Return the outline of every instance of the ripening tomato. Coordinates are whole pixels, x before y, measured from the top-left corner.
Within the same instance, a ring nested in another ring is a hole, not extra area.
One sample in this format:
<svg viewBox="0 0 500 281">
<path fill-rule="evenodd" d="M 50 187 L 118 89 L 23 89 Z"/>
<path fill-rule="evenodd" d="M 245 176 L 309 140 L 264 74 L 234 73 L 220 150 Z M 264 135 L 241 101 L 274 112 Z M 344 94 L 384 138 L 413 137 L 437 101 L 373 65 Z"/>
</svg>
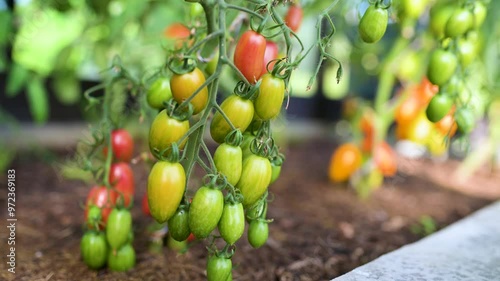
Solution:
<svg viewBox="0 0 500 281">
<path fill-rule="evenodd" d="M 221 236 L 228 244 L 232 245 L 242 237 L 245 227 L 245 218 L 243 205 L 240 203 L 231 204 L 233 203 L 225 203 L 223 210 L 222 215 L 218 224 L 218 228 Z"/>
<path fill-rule="evenodd" d="M 439 91 L 439 87 L 435 85 L 434 85 L 429 81 L 427 77 L 424 77 L 421 82 L 418 86 L 416 90 L 416 96 L 422 105 L 427 105 L 434 95 Z"/>
<path fill-rule="evenodd" d="M 430 122 L 425 115 L 425 112 L 421 112 L 412 122 L 403 128 L 406 132 L 405 134 L 407 139 L 411 141 L 422 145 L 426 145 L 428 139 L 432 132 L 434 128 L 434 123 Z"/>
<path fill-rule="evenodd" d="M 299 5 L 295 4 L 290 6 L 284 19 L 285 24 L 294 32 L 298 31 L 301 25 L 303 18 L 303 11 L 302 9 Z"/>
<path fill-rule="evenodd" d="M 213 159 L 216 167 L 218 171 L 225 176 L 227 180 L 231 185 L 235 186 L 239 180 L 241 175 L 242 169 L 243 156 L 241 147 L 237 146 L 233 146 L 226 143 L 222 143 L 215 151 Z"/>
<path fill-rule="evenodd" d="M 132 159 L 134 146 L 134 142 L 132 137 L 128 131 L 123 129 L 116 129 L 118 130 L 113 130 L 111 134 L 111 138 L 112 152 L 115 160 L 119 161 L 128 162 Z M 106 157 L 107 154 L 107 147 L 104 147 L 103 152 Z"/>
<path fill-rule="evenodd" d="M 458 60 L 454 53 L 450 51 L 442 49 L 435 49 L 431 54 L 427 72 L 427 76 L 430 82 L 436 85 L 441 86 L 447 83 L 454 74 L 458 64 Z"/>
<path fill-rule="evenodd" d="M 131 244 L 126 244 L 115 252 L 110 251 L 108 257 L 108 266 L 111 271 L 119 271 L 117 272 L 127 271 L 135 266 L 136 258 L 135 251 Z"/>
<path fill-rule="evenodd" d="M 260 86 L 258 95 L 254 102 L 255 109 L 255 113 L 258 119 L 265 120 L 269 120 L 274 118 L 279 115 L 283 102 L 285 94 L 285 84 L 283 79 L 276 77 L 269 73 L 262 76 L 262 81 Z"/>
<path fill-rule="evenodd" d="M 360 149 L 352 143 L 347 143 L 338 147 L 333 154 L 330 161 L 329 170 L 329 177 L 331 181 L 336 182 L 343 182 L 349 179 L 350 176 L 361 166 L 362 162 L 362 155 Z"/>
<path fill-rule="evenodd" d="M 109 175 L 109 182 L 114 188 L 118 193 L 121 201 L 125 207 L 129 207 L 132 202 L 135 191 L 135 186 L 133 172 L 129 164 L 122 162 L 111 164 Z"/>
<path fill-rule="evenodd" d="M 183 166 L 179 163 L 173 163 L 166 161 L 158 161 L 153 166 L 149 175 L 147 191 L 149 205 L 152 217 L 159 223 L 163 223 L 169 220 L 175 213 L 179 206 L 185 191 L 186 185 L 186 176 Z"/>
<path fill-rule="evenodd" d="M 453 106 L 453 99 L 449 96 L 445 94 L 441 93 L 439 93 L 432 98 L 427 107 L 426 111 L 426 115 L 429 120 L 429 121 L 434 122 L 434 123 L 439 121 L 440 120 L 449 113 Z"/>
<path fill-rule="evenodd" d="M 262 35 L 251 30 L 248 30 L 242 35 L 237 44 L 235 49 L 234 58 L 234 64 L 248 81 L 249 83 L 254 84 L 259 80 L 261 72 L 263 67 L 264 57 L 266 46 L 266 39 Z"/>
<path fill-rule="evenodd" d="M 207 186 L 204 186 L 197 190 L 190 206 L 189 215 L 189 226 L 195 237 L 199 239 L 206 238 L 216 227 L 222 215 L 224 203 L 223 195 L 221 191 Z"/>
<path fill-rule="evenodd" d="M 450 17 L 456 8 L 452 5 L 442 4 L 438 2 L 438 3 L 433 6 L 430 11 L 430 21 L 429 26 L 431 31 L 436 37 L 440 39 L 444 37 L 445 27 Z"/>
<path fill-rule="evenodd" d="M 427 141 L 426 146 L 431 155 L 436 156 L 440 156 L 444 154 L 448 149 L 448 143 L 446 142 L 445 135 L 441 134 L 437 129 L 432 131 Z"/>
<path fill-rule="evenodd" d="M 270 183 L 272 174 L 272 169 L 270 161 L 266 158 L 256 155 L 252 154 L 246 158 L 243 162 L 243 167 L 241 176 L 239 181 L 236 186 L 241 192 L 244 198 L 242 204 L 246 207 L 253 205 L 265 192 Z"/>
<path fill-rule="evenodd" d="M 84 215 L 86 221 L 88 221 L 89 209 L 92 205 L 101 208 L 101 215 L 102 221 L 100 226 L 103 228 L 105 227 L 108 220 L 109 215 L 111 211 L 114 207 L 116 203 L 118 197 L 118 193 L 113 189 L 109 189 L 105 186 L 95 186 L 90 190 L 86 200 L 86 205 Z M 93 226 L 88 225 L 92 228 Z"/>
<path fill-rule="evenodd" d="M 457 124 L 457 128 L 460 133 L 463 134 L 468 134 L 474 129 L 476 120 L 475 119 L 474 113 L 471 109 L 467 108 L 460 108 L 455 114 L 455 119 Z"/>
<path fill-rule="evenodd" d="M 446 37 L 452 37 L 452 38 L 461 36 L 467 32 L 467 31 L 473 27 L 474 23 L 474 17 L 470 10 L 466 8 L 459 8 L 454 11 L 450 16 L 445 26 L 444 33 Z"/>
<path fill-rule="evenodd" d="M 112 250 L 116 250 L 125 245 L 128 239 L 130 233 L 132 229 L 132 217 L 130 211 L 126 209 L 120 209 L 115 208 L 111 212 L 109 216 L 107 225 L 106 230 L 106 234 L 107 240 Z"/>
<path fill-rule="evenodd" d="M 266 46 L 262 70 L 260 76 L 261 76 L 267 73 L 269 68 L 269 71 L 273 71 L 272 70 L 276 62 L 272 60 L 274 60 L 278 58 L 278 46 L 275 42 L 271 41 L 266 41 Z"/>
<path fill-rule="evenodd" d="M 171 93 L 169 78 L 164 77 L 160 77 L 153 82 L 147 91 L 147 95 L 146 96 L 148 105 L 155 109 L 164 109 L 164 102 L 165 102 L 172 98 L 172 91 Z"/>
<path fill-rule="evenodd" d="M 149 147 L 152 154 L 156 156 L 162 151 L 164 151 L 171 146 L 172 143 L 180 140 L 182 136 L 186 134 L 189 129 L 189 120 L 181 121 L 176 119 L 169 116 L 166 110 L 162 110 L 156 117 L 152 123 L 149 134 Z M 187 138 L 184 142 L 179 145 L 179 148 L 182 149 L 187 141 Z"/>
<path fill-rule="evenodd" d="M 172 41 L 169 41 L 174 44 L 175 49 L 179 49 L 182 48 L 184 43 L 191 44 L 188 40 L 190 36 L 191 32 L 188 27 L 181 23 L 174 23 L 164 29 L 163 35 L 168 39 Z"/>
<path fill-rule="evenodd" d="M 103 232 L 87 231 L 83 236 L 80 245 L 81 254 L 84 262 L 89 268 L 94 269 L 100 269 L 106 264 L 106 260 L 108 255 L 108 247 L 105 236 Z"/>
<path fill-rule="evenodd" d="M 148 215 L 146 216 L 151 216 L 151 214 L 149 206 L 148 198 L 147 193 L 145 193 L 142 199 L 141 205 L 143 214 Z"/>
<path fill-rule="evenodd" d="M 177 241 L 183 241 L 187 239 L 191 233 L 189 226 L 189 213 L 185 209 L 179 208 L 176 212 L 168 221 L 168 229 L 171 237 Z"/>
<path fill-rule="evenodd" d="M 259 220 L 254 220 L 250 222 L 248 230 L 248 240 L 250 244 L 253 248 L 259 248 L 265 244 L 268 238 L 269 233 L 268 224 L 267 222 L 257 219 Z"/>
<path fill-rule="evenodd" d="M 370 5 L 360 20 L 358 29 L 361 39 L 366 43 L 375 43 L 379 41 L 385 33 L 387 27 L 388 21 L 388 13 L 386 9 L 383 9 L 374 5 Z"/>
<path fill-rule="evenodd" d="M 374 151 L 374 160 L 377 167 L 384 176 L 390 177 L 395 175 L 397 171 L 397 162 L 396 155 L 392 148 L 384 141 L 377 144 Z"/>
<path fill-rule="evenodd" d="M 222 257 L 212 256 L 208 259 L 207 266 L 207 281 L 227 281 L 233 278 L 229 279 L 231 275 L 232 265 L 231 259 Z"/>
<path fill-rule="evenodd" d="M 447 135 L 447 136 L 451 137 L 455 135 L 457 129 L 457 125 L 455 121 L 452 113 L 450 112 L 444 117 L 439 121 L 435 123 L 435 126 L 439 133 L 443 135 Z"/>
<path fill-rule="evenodd" d="M 173 98 L 180 104 L 181 103 L 193 95 L 205 82 L 205 77 L 202 71 L 198 68 L 194 68 L 191 72 L 183 74 L 174 74 L 170 81 L 170 85 Z M 208 102 L 208 89 L 206 86 L 202 88 L 190 102 L 193 107 L 193 114 L 196 114 L 202 111 L 206 106 Z"/>
<path fill-rule="evenodd" d="M 419 100 L 413 95 L 411 95 L 406 99 L 396 108 L 395 115 L 395 119 L 398 125 L 402 125 L 407 124 L 414 120 L 421 110 L 421 105 Z"/>
<path fill-rule="evenodd" d="M 232 94 L 223 101 L 221 105 L 222 110 L 231 122 L 235 128 L 240 129 L 241 132 L 245 131 L 252 121 L 254 116 L 254 105 L 251 101 L 234 94 Z M 232 130 L 229 124 L 218 110 L 214 116 L 210 125 L 210 132 L 213 139 L 219 143 L 223 143 L 226 137 Z"/>
<path fill-rule="evenodd" d="M 483 2 L 481 1 L 474 1 L 474 7 L 472 12 L 474 19 L 473 24 L 473 28 L 475 29 L 479 29 L 482 25 L 485 20 L 487 13 L 487 8 Z"/>
</svg>

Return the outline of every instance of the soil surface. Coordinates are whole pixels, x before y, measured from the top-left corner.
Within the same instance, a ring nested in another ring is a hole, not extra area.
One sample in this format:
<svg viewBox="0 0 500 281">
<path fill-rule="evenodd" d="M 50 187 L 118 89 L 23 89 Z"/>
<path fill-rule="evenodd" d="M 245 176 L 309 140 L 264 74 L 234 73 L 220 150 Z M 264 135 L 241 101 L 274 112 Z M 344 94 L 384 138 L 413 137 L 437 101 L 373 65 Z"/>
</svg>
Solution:
<svg viewBox="0 0 500 281">
<path fill-rule="evenodd" d="M 247 243 L 245 235 L 237 244 L 237 249 L 233 259 L 233 280 L 329 280 L 402 246 L 420 239 L 422 235 L 411 231 L 421 220 L 422 216 L 429 216 L 433 218 L 437 227 L 442 228 L 484 206 L 492 201 L 462 194 L 437 185 L 423 178 L 401 174 L 389 180 L 367 200 L 360 200 L 352 189 L 329 183 L 326 174 L 329 158 L 336 145 L 322 141 L 291 145 L 286 153 L 287 157 L 281 178 L 269 189 L 275 195 L 267 214 L 275 220 L 270 225 L 270 237 L 266 245 L 255 250 Z M 15 275 L 6 271 L 6 244 L 8 234 L 5 225 L 0 229 L 1 252 L 0 280 L 205 280 L 206 249 L 203 242 L 194 242 L 187 253 L 179 254 L 165 247 L 158 255 L 148 251 L 148 237 L 146 228 L 153 220 L 143 215 L 140 209 L 140 200 L 145 191 L 147 171 L 143 165 L 134 166 L 137 196 L 133 211 L 135 232 L 134 246 L 137 254 L 137 266 L 126 273 L 111 272 L 106 269 L 98 271 L 89 270 L 81 260 L 78 246 L 83 233 L 82 225 L 83 213 L 81 205 L 90 187 L 78 182 L 65 180 L 59 177 L 55 168 L 45 162 L 18 159 L 11 167 L 16 170 L 17 199 L 16 204 L 16 262 Z M 0 196 L 0 206 L 6 208 L 6 191 L 1 191 Z M 6 212 L 2 210 L 1 224 L 6 224 Z M 5 182 L 4 174 L 0 181 Z"/>
</svg>

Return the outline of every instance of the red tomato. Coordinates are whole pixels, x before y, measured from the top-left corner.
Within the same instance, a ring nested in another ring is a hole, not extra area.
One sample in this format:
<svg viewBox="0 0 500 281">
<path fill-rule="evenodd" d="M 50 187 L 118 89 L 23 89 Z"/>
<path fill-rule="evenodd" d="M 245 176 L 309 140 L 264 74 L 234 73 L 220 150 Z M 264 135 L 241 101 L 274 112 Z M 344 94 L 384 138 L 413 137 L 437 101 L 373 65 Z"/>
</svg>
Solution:
<svg viewBox="0 0 500 281">
<path fill-rule="evenodd" d="M 284 20 L 286 25 L 294 32 L 298 31 L 301 25 L 303 18 L 303 12 L 302 8 L 298 5 L 291 5 L 286 15 Z"/>
<path fill-rule="evenodd" d="M 89 192 L 86 201 L 86 205 L 84 213 L 84 218 L 87 222 L 88 212 L 90 206 L 96 206 L 101 208 L 102 224 L 102 228 L 104 228 L 107 222 L 110 213 L 114 207 L 117 199 L 118 198 L 118 194 L 115 190 L 111 189 L 107 190 L 106 186 L 94 186 Z"/>
<path fill-rule="evenodd" d="M 421 82 L 418 86 L 416 92 L 416 96 L 421 103 L 424 104 L 428 104 L 432 97 L 439 91 L 439 87 L 438 86 L 431 83 L 427 78 L 428 77 L 424 77 Z"/>
<path fill-rule="evenodd" d="M 132 137 L 129 132 L 123 129 L 112 130 L 111 137 L 112 149 L 115 160 L 121 161 L 128 162 L 132 159 L 134 146 L 134 142 Z M 103 150 L 104 155 L 107 156 L 107 146 Z"/>
<path fill-rule="evenodd" d="M 379 143 L 378 143 L 375 149 L 374 154 L 374 160 L 378 168 L 384 176 L 394 176 L 397 171 L 397 164 L 396 155 L 392 148 L 384 141 Z"/>
<path fill-rule="evenodd" d="M 242 35 L 237 44 L 235 49 L 234 58 L 234 64 L 248 81 L 249 83 L 254 84 L 259 80 L 262 71 L 266 46 L 266 39 L 261 35 L 252 30 L 248 30 Z"/>
<path fill-rule="evenodd" d="M 260 75 L 262 76 L 263 75 L 267 73 L 267 66 L 269 62 L 278 58 L 278 46 L 275 42 L 269 41 L 267 41 L 266 44 L 262 71 Z M 274 66 L 275 62 L 273 62 L 269 64 L 269 69 L 271 72 Z"/>
<path fill-rule="evenodd" d="M 414 120 L 421 110 L 421 104 L 419 100 L 413 95 L 404 100 L 401 104 L 400 104 L 396 110 L 395 114 L 395 118 L 396 122 L 400 125 L 403 125 L 408 124 Z"/>
<path fill-rule="evenodd" d="M 151 216 L 151 211 L 150 213 L 148 198 L 147 193 L 145 193 L 142 199 L 141 205 L 142 209 L 142 211 L 145 215 L 150 216 Z"/>
<path fill-rule="evenodd" d="M 119 198 L 122 198 L 124 206 L 126 207 L 130 206 L 132 200 L 134 195 L 135 187 L 133 172 L 129 164 L 122 162 L 113 164 L 110 168 L 109 182 L 114 188 L 117 192 Z"/>
<path fill-rule="evenodd" d="M 173 41 L 174 43 L 175 48 L 177 49 L 181 48 L 183 44 L 190 36 L 191 31 L 186 26 L 181 23 L 174 23 L 165 28 L 163 33 L 166 38 Z"/>
</svg>

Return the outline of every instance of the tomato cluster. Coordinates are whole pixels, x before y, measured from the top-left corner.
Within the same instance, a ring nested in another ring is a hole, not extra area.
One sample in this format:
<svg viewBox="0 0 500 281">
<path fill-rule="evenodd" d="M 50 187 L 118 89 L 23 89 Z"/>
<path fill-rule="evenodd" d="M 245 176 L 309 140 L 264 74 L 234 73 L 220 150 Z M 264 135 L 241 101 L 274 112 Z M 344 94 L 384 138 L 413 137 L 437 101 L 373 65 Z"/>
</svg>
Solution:
<svg viewBox="0 0 500 281">
<path fill-rule="evenodd" d="M 90 190 L 85 203 L 85 223 L 87 230 L 81 240 L 81 254 L 84 261 L 91 269 L 100 269 L 107 264 L 112 271 L 125 271 L 135 266 L 135 252 L 132 246 L 133 237 L 132 218 L 129 209 L 132 204 L 135 192 L 135 184 L 132 170 L 128 162 L 132 159 L 134 143 L 130 134 L 125 129 L 117 129 L 110 132 L 111 153 L 104 147 L 105 159 L 109 152 L 114 161 L 109 168 L 109 176 L 106 180 L 108 185 L 96 186 Z"/>
</svg>

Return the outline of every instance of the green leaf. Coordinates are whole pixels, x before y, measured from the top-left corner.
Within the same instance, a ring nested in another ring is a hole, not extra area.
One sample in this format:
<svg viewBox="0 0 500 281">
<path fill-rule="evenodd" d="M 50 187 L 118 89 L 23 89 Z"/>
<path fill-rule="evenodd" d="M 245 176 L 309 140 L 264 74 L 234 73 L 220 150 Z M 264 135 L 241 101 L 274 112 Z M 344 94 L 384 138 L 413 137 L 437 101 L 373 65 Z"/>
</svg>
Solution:
<svg viewBox="0 0 500 281">
<path fill-rule="evenodd" d="M 12 147 L 8 147 L 5 143 L 0 143 L 0 172 L 4 173 L 7 170 L 14 159 L 16 152 Z"/>
<path fill-rule="evenodd" d="M 13 97 L 15 96 L 24 88 L 27 81 L 29 77 L 29 71 L 27 70 L 23 67 L 15 63 L 11 65 L 11 69 L 7 79 L 6 92 L 6 96 L 9 97 Z"/>
<path fill-rule="evenodd" d="M 41 124 L 46 122 L 49 116 L 49 111 L 48 94 L 44 86 L 44 80 L 41 78 L 36 76 L 31 79 L 30 83 L 28 83 L 27 88 L 27 94 L 28 102 L 32 116 L 35 122 Z"/>
<path fill-rule="evenodd" d="M 71 73 L 66 75 L 56 75 L 52 83 L 52 86 L 55 92 L 57 99 L 63 104 L 67 105 L 71 105 L 76 103 L 80 100 L 81 96 L 80 85 L 78 79 Z"/>
<path fill-rule="evenodd" d="M 10 12 L 6 11 L 0 11 L 0 26 L 2 26 L 2 28 L 0 28 L 0 45 L 4 45 L 8 43 L 10 32 L 11 34 L 12 26 L 12 16 Z"/>
</svg>

